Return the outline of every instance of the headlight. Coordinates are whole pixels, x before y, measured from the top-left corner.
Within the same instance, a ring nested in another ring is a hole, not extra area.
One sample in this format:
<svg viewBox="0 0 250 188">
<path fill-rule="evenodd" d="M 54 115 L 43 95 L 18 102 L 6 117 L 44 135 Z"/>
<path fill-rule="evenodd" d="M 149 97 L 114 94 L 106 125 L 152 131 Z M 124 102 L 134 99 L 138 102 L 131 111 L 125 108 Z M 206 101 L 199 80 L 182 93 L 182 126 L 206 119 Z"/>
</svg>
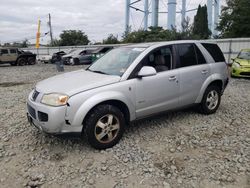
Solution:
<svg viewBox="0 0 250 188">
<path fill-rule="evenodd" d="M 52 106 L 59 106 L 66 105 L 68 100 L 68 96 L 63 94 L 53 93 L 49 94 L 47 94 L 43 95 L 41 102 L 41 103 Z"/>
<path fill-rule="evenodd" d="M 238 68 L 241 67 L 239 63 L 235 62 L 232 64 L 233 69 L 234 68 Z"/>
</svg>

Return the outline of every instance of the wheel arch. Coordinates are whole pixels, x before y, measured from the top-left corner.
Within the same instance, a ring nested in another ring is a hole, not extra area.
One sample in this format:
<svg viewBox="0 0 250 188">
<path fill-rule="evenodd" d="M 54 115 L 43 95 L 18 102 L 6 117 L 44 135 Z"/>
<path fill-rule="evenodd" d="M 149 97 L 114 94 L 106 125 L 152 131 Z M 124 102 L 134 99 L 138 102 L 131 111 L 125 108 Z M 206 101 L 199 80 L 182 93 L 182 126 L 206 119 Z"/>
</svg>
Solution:
<svg viewBox="0 0 250 188">
<path fill-rule="evenodd" d="M 126 124 L 129 124 L 130 120 L 130 112 L 128 107 L 125 103 L 120 100 L 114 99 L 109 99 L 111 100 L 107 100 L 99 103 L 92 107 L 85 116 L 82 123 L 84 127 L 84 123 L 94 109 L 101 105 L 111 105 L 117 107 L 119 109 L 120 109 L 123 114 L 124 115 Z"/>
<path fill-rule="evenodd" d="M 223 90 L 223 83 L 222 79 L 223 80 L 220 75 L 213 75 L 207 79 L 203 84 L 200 90 L 200 92 L 195 102 L 196 103 L 200 103 L 203 97 L 205 91 L 209 86 L 214 85 L 218 86 L 222 92 Z"/>
<path fill-rule="evenodd" d="M 91 112 L 92 110 L 98 106 L 103 104 L 107 104 L 115 106 L 121 110 L 125 117 L 126 123 L 128 123 L 132 120 L 135 119 L 134 107 L 132 101 L 131 101 L 121 93 L 116 91 L 107 91 L 105 92 L 101 92 L 96 95 L 92 96 L 88 98 L 82 103 L 74 114 L 69 114 L 69 116 L 73 116 L 71 121 L 73 126 L 82 126 L 87 117 Z M 78 100 L 77 98 L 75 102 Z"/>
</svg>

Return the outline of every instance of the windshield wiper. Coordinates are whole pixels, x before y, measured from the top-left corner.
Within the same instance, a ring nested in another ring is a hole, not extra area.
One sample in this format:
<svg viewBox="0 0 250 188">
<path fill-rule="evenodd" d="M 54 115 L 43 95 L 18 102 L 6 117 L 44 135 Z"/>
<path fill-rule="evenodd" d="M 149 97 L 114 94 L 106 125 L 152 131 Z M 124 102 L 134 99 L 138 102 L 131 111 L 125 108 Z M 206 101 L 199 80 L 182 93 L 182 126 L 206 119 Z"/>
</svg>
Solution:
<svg viewBox="0 0 250 188">
<path fill-rule="evenodd" d="M 97 73 L 108 75 L 107 73 L 100 71 L 92 71 L 94 70 L 87 69 L 87 70 L 92 72 Z"/>
</svg>

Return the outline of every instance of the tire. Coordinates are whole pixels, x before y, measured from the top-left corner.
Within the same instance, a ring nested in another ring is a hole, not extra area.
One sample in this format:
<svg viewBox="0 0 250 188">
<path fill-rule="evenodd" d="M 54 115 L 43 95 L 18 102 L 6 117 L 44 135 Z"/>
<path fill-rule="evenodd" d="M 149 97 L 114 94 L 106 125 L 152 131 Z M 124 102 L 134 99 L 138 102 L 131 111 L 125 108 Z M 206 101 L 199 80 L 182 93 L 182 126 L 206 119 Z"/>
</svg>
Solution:
<svg viewBox="0 0 250 188">
<path fill-rule="evenodd" d="M 29 59 L 28 57 L 28 64 L 30 65 L 34 65 L 36 63 L 36 59 L 34 57 L 30 57 Z"/>
<path fill-rule="evenodd" d="M 199 106 L 199 111 L 203 114 L 212 114 L 216 112 L 220 104 L 221 98 L 221 90 L 218 86 L 214 85 L 210 85 L 212 86 L 208 86 L 208 88 L 206 89 L 201 102 Z"/>
<path fill-rule="evenodd" d="M 20 66 L 24 66 L 26 63 L 26 59 L 24 58 L 20 58 L 17 60 L 17 64 Z"/>
<path fill-rule="evenodd" d="M 15 62 L 10 63 L 11 66 L 16 66 L 18 64 Z"/>
<path fill-rule="evenodd" d="M 94 148 L 97 149 L 104 149 L 109 148 L 113 146 L 118 143 L 122 136 L 124 132 L 125 126 L 125 119 L 123 114 L 117 107 L 110 105 L 99 105 L 101 106 L 97 106 L 94 110 L 93 109 L 86 119 L 83 132 L 85 137 L 90 145 Z"/>
</svg>

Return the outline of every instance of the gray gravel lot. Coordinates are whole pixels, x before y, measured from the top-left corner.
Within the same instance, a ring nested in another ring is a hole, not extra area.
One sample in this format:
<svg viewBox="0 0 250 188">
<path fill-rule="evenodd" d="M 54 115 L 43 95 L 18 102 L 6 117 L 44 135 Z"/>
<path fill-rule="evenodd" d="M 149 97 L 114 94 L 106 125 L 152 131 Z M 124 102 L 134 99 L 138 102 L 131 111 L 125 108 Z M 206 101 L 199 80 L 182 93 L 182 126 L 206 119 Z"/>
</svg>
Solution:
<svg viewBox="0 0 250 188">
<path fill-rule="evenodd" d="M 0 66 L 0 164 L 1 168 L 0 175 L 0 187 L 100 187 L 105 188 L 136 187 L 163 187 L 167 188 L 184 187 L 238 187 L 250 188 L 250 79 L 232 79 L 223 96 L 221 105 L 216 114 L 207 116 L 199 114 L 191 109 L 169 113 L 134 123 L 128 128 L 119 144 L 112 148 L 102 151 L 94 150 L 82 139 L 74 139 L 70 137 L 56 137 L 43 134 L 26 122 L 26 97 L 36 82 L 45 78 L 58 74 L 54 65 L 39 64 L 34 66 L 13 67 L 9 66 Z M 81 66 L 65 66 L 66 71 L 76 70 L 82 68 Z"/>
</svg>

